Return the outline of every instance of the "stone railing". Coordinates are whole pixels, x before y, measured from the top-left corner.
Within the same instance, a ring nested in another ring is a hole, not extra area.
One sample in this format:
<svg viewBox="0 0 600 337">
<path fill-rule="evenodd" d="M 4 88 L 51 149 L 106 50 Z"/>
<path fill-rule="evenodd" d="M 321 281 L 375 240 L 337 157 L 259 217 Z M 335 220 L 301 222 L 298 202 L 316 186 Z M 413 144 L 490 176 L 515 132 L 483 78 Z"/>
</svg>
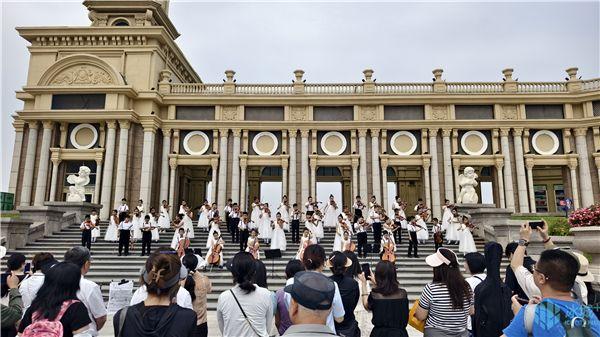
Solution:
<svg viewBox="0 0 600 337">
<path fill-rule="evenodd" d="M 548 93 L 565 92 L 569 91 L 567 89 L 566 82 L 525 82 L 521 83 L 517 82 L 518 93 Z"/>
<path fill-rule="evenodd" d="M 286 95 L 293 94 L 293 84 L 241 84 L 236 86 L 236 94 L 244 94 L 267 95 Z"/>
<path fill-rule="evenodd" d="M 317 95 L 322 94 L 359 94 L 363 92 L 362 84 L 354 83 L 327 83 L 323 84 L 305 84 L 305 94 L 313 94 Z"/>
<path fill-rule="evenodd" d="M 375 92 L 378 94 L 401 94 L 424 93 L 429 93 L 433 92 L 433 85 L 430 83 L 377 83 L 375 87 Z"/>
<path fill-rule="evenodd" d="M 502 83 L 494 82 L 473 82 L 469 83 L 447 83 L 447 92 L 452 93 L 498 93 L 503 92 L 503 87 Z"/>
<path fill-rule="evenodd" d="M 171 85 L 171 94 L 197 94 L 216 95 L 224 93 L 224 86 L 221 84 L 214 84 L 192 83 L 177 83 Z"/>
<path fill-rule="evenodd" d="M 595 90 L 600 89 L 600 78 L 596 78 L 598 79 L 594 79 L 586 80 L 582 81 L 582 90 Z"/>
</svg>

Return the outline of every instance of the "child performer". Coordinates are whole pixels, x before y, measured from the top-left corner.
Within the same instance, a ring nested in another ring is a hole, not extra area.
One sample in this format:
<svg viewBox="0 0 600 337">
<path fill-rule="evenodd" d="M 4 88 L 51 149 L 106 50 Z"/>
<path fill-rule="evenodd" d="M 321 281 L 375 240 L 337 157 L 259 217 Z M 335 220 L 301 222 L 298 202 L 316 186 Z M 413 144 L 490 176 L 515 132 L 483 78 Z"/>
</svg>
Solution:
<svg viewBox="0 0 600 337">
<path fill-rule="evenodd" d="M 220 220 L 218 214 L 214 216 L 210 222 L 210 226 L 209 235 L 208 233 L 206 248 L 210 248 L 211 246 L 211 240 L 213 237 L 214 233 L 217 233 L 219 238 L 221 237 L 221 232 L 219 224 Z"/>
<path fill-rule="evenodd" d="M 322 218 L 323 220 L 323 215 L 319 208 L 315 208 L 315 210 L 313 214 L 313 220 L 315 227 L 315 231 L 313 231 L 313 235 L 314 235 L 317 241 L 318 244 L 324 236 L 324 230 L 323 223 Z"/>
<path fill-rule="evenodd" d="M 285 222 L 282 218 L 280 213 L 276 213 L 276 220 L 274 224 L 274 228 L 272 232 L 270 249 L 280 249 L 282 252 L 286 250 L 287 243 L 286 240 L 285 233 L 283 229 L 285 224 Z"/>
<path fill-rule="evenodd" d="M 127 204 L 126 205 L 127 201 L 125 198 L 122 198 L 121 203 L 118 207 L 117 209 L 118 215 L 118 221 L 117 223 L 124 221 L 125 217 L 128 213 L 129 212 L 129 208 Z"/>
<path fill-rule="evenodd" d="M 409 218 L 408 228 L 409 240 L 408 253 L 408 257 L 411 257 L 411 254 L 414 249 L 414 257 L 418 259 L 418 247 L 417 232 L 421 229 L 417 223 L 416 216 L 414 217 Z"/>
<path fill-rule="evenodd" d="M 159 209 L 160 213 L 159 221 L 158 223 L 160 230 L 160 232 L 165 232 L 170 226 L 171 219 L 170 214 L 170 210 L 171 206 L 169 205 L 168 204 L 167 200 L 162 200 L 162 203 Z"/>
<path fill-rule="evenodd" d="M 118 256 L 121 256 L 123 251 L 125 256 L 129 256 L 130 233 L 132 227 L 131 218 L 129 215 L 126 215 L 124 221 L 120 223 L 118 228 L 119 230 L 119 239 L 118 252 Z"/>
<path fill-rule="evenodd" d="M 173 227 L 175 233 L 174 234 L 171 243 L 171 248 L 176 249 L 178 244 L 179 239 L 178 235 L 179 229 L 184 228 L 184 225 L 183 220 L 181 214 L 177 214 L 172 222 L 172 229 Z"/>
<path fill-rule="evenodd" d="M 452 218 L 452 210 L 453 206 L 448 199 L 445 199 L 445 203 L 442 207 L 443 209 L 443 213 L 442 217 L 441 226 L 442 231 L 446 231 L 447 230 Z"/>
<path fill-rule="evenodd" d="M 93 227 L 91 235 L 92 237 L 92 242 L 96 242 L 97 238 L 101 235 L 99 224 L 99 217 L 96 209 L 93 209 L 91 213 L 90 218 L 91 221 L 94 225 L 94 229 Z"/>
<path fill-rule="evenodd" d="M 293 210 L 290 216 L 291 222 L 291 231 L 292 243 L 299 243 L 300 239 L 300 232 L 299 234 L 300 226 L 300 222 L 302 214 L 298 208 L 298 204 L 294 202 L 293 206 Z"/>
<path fill-rule="evenodd" d="M 459 252 L 463 252 L 461 253 L 465 254 L 474 252 L 478 252 L 472 235 L 472 230 L 476 228 L 470 221 L 470 217 L 466 215 L 463 215 L 461 228 L 459 230 L 460 241 L 459 248 Z"/>
<path fill-rule="evenodd" d="M 190 245 L 190 241 L 188 237 L 186 232 L 187 230 L 183 228 L 179 228 L 178 233 L 178 243 L 176 249 L 177 253 L 180 258 L 184 256 L 185 255 L 185 251 Z"/>
<path fill-rule="evenodd" d="M 209 206 L 207 201 L 205 200 L 204 204 L 200 207 L 198 220 L 197 227 L 204 230 L 204 231 L 208 231 L 210 219 L 209 218 L 210 206 Z"/>
<path fill-rule="evenodd" d="M 450 211 L 452 217 L 450 218 L 446 232 L 446 239 L 448 244 L 459 244 L 460 240 L 459 229 L 461 226 L 461 221 L 456 207 L 452 207 Z"/>
<path fill-rule="evenodd" d="M 209 246 L 209 251 L 206 260 L 208 264 L 222 268 L 224 262 L 223 259 L 224 240 L 220 236 L 220 231 L 214 231 L 210 237 L 209 235 L 207 246 Z"/>
<path fill-rule="evenodd" d="M 144 220 L 143 221 L 144 218 L 138 208 L 135 208 L 133 212 L 132 226 L 133 234 L 133 241 L 141 240 L 142 238 L 141 226 Z"/>
<path fill-rule="evenodd" d="M 423 217 L 423 216 L 416 215 L 415 217 L 417 225 L 421 228 L 420 229 L 417 234 L 417 238 L 419 242 L 420 243 L 425 244 L 429 237 L 429 233 L 428 230 L 427 225 Z M 425 214 L 426 217 L 426 213 L 422 213 L 420 214 Z"/>
<path fill-rule="evenodd" d="M 260 258 L 260 254 L 259 247 L 260 249 L 260 244 L 259 240 L 257 236 L 258 234 L 256 229 L 252 229 L 251 234 L 250 232 L 250 237 L 247 238 L 245 251 L 251 253 L 253 257 L 257 260 L 261 259 Z"/>
<path fill-rule="evenodd" d="M 251 224 L 247 212 L 243 212 L 242 217 L 237 226 L 239 233 L 239 237 L 240 251 L 244 251 L 246 250 L 250 227 Z"/>
<path fill-rule="evenodd" d="M 259 231 L 259 238 L 264 239 L 265 243 L 269 243 L 271 239 L 272 231 L 272 227 L 271 212 L 268 203 L 264 203 L 262 207 L 262 211 L 259 217 L 258 227 Z"/>
<path fill-rule="evenodd" d="M 106 231 L 104 238 L 105 241 L 116 242 L 118 239 L 118 230 L 117 228 L 119 223 L 118 218 L 118 212 L 115 208 L 115 210 L 113 210 L 112 214 L 109 219 L 109 224 Z"/>
<path fill-rule="evenodd" d="M 433 218 L 433 236 L 435 247 L 436 252 L 438 248 L 443 246 L 442 226 L 437 218 Z"/>
<path fill-rule="evenodd" d="M 313 244 L 313 240 L 311 231 L 307 228 L 305 228 L 303 232 L 303 234 L 300 240 L 298 251 L 296 255 L 296 259 L 301 260 L 302 260 L 303 255 L 305 250 L 309 245 Z"/>
<path fill-rule="evenodd" d="M 357 221 L 354 225 L 355 232 L 357 236 L 358 250 L 358 257 L 367 257 L 367 230 L 369 229 L 370 225 L 366 223 L 366 222 L 363 216 L 359 216 Z"/>
<path fill-rule="evenodd" d="M 90 215 L 86 215 L 84 221 L 81 223 L 80 228 L 82 232 L 82 246 L 88 248 L 88 250 L 91 250 L 92 234 L 92 230 L 94 229 L 95 225 L 91 220 L 91 219 Z"/>
<path fill-rule="evenodd" d="M 344 252 L 347 251 L 349 251 L 354 252 L 356 249 L 356 245 L 353 243 L 352 238 L 349 231 L 345 231 L 343 235 L 342 244 L 342 248 Z"/>
<path fill-rule="evenodd" d="M 278 211 L 281 215 L 281 218 L 285 221 L 283 230 L 286 231 L 286 232 L 290 230 L 289 225 L 290 219 L 289 208 L 288 199 L 286 195 L 283 195 L 281 203 L 277 209 L 277 213 Z"/>
<path fill-rule="evenodd" d="M 261 204 L 258 197 L 254 197 L 254 201 L 251 205 L 251 209 L 252 209 L 250 218 L 253 223 L 258 225 L 260 218 L 262 205 Z"/>
<path fill-rule="evenodd" d="M 142 244 L 141 255 L 139 256 L 144 256 L 146 253 L 149 257 L 151 251 L 152 231 L 154 228 L 150 222 L 150 215 L 145 215 L 144 220 L 144 221 L 141 226 L 142 238 Z"/>
<path fill-rule="evenodd" d="M 152 240 L 156 242 L 160 241 L 159 240 L 159 236 L 158 225 L 159 216 L 156 212 L 155 208 L 151 208 L 150 211 L 150 222 L 154 228 L 151 232 L 152 234 Z"/>
<path fill-rule="evenodd" d="M 189 207 L 185 207 L 185 211 L 184 215 L 182 219 L 183 223 L 183 228 L 185 229 L 186 235 L 191 239 L 195 238 L 194 237 L 194 232 L 192 216 L 193 218 L 193 212 Z"/>
<path fill-rule="evenodd" d="M 381 243 L 381 247 L 380 256 L 383 261 L 395 262 L 396 259 L 395 254 L 396 246 L 389 232 L 388 231 L 384 231 L 383 233 L 383 237 Z"/>
<path fill-rule="evenodd" d="M 238 226 L 238 225 L 240 221 L 240 217 L 241 215 L 239 207 L 237 203 L 233 203 L 232 206 L 231 212 L 229 214 L 229 220 L 231 228 L 232 243 L 239 242 L 241 243 L 240 236 L 240 230 Z"/>
<path fill-rule="evenodd" d="M 394 225 L 393 236 L 395 243 L 400 244 L 402 243 L 402 229 L 406 229 L 406 225 L 404 224 L 403 226 L 402 222 L 406 220 L 404 216 L 400 213 L 402 209 L 401 210 L 401 205 L 400 208 L 396 209 L 394 212 Z"/>
<path fill-rule="evenodd" d="M 343 250 L 343 243 L 342 245 L 343 233 L 348 230 L 348 228 L 346 223 L 341 214 L 337 216 L 337 219 L 335 236 L 334 238 L 333 251 L 338 251 L 342 252 Z"/>
</svg>

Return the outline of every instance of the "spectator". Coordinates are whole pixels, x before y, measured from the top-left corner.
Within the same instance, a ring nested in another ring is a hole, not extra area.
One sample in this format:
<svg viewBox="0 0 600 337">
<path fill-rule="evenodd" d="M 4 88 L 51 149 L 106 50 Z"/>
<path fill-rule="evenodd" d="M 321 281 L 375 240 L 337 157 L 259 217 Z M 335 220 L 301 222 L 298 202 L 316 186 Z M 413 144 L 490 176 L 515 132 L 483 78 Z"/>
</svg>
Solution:
<svg viewBox="0 0 600 337">
<path fill-rule="evenodd" d="M 7 285 L 6 280 L 9 275 L 13 275 L 18 277 L 19 283 L 25 278 L 25 274 L 24 269 L 26 262 L 26 258 L 24 254 L 18 253 L 12 253 L 6 262 L 7 266 L 7 271 L 2 275 L 1 280 L 1 297 L 3 298 L 8 295 L 9 289 Z"/>
<path fill-rule="evenodd" d="M 182 260 L 183 264 L 189 272 L 189 274 L 186 279 L 184 287 L 190 294 L 194 310 L 197 316 L 196 331 L 195 329 L 194 337 L 205 337 L 208 335 L 207 316 L 207 295 L 211 290 L 211 283 L 209 278 L 198 271 L 197 272 L 198 258 L 192 253 L 185 255 Z"/>
<path fill-rule="evenodd" d="M 19 282 L 18 276 L 14 275 L 7 275 L 6 284 L 9 290 L 9 298 L 8 305 L 2 304 L 0 313 L 1 321 L 1 325 L 0 336 L 13 337 L 17 335 L 16 324 L 21 318 L 23 313 L 23 303 L 21 299 L 21 295 L 18 290 Z"/>
<path fill-rule="evenodd" d="M 24 311 L 30 306 L 38 291 L 44 281 L 44 273 L 52 266 L 59 262 L 56 261 L 51 253 L 39 253 L 34 256 L 32 262 L 32 270 L 33 274 L 22 281 L 19 287 L 19 291 L 21 294 L 23 301 Z"/>
<path fill-rule="evenodd" d="M 154 253 L 150 255 L 146 261 L 141 280 L 147 290 L 147 296 L 145 300 L 135 305 L 124 308 L 115 313 L 113 320 L 114 336 L 134 337 L 157 336 L 184 337 L 192 336 L 196 330 L 197 315 L 193 310 L 178 306 L 173 300 L 180 286 L 180 280 L 187 275 L 187 270 L 183 267 L 176 252 L 162 253 Z"/>
<path fill-rule="evenodd" d="M 333 252 L 328 260 L 327 259 L 326 266 L 330 269 L 333 274 L 330 278 L 335 282 L 339 290 L 342 300 L 343 306 L 345 313 L 344 320 L 340 323 L 335 323 L 336 332 L 341 336 L 352 337 L 360 337 L 360 330 L 354 314 L 354 311 L 358 302 L 360 295 L 358 283 L 350 276 L 346 275 L 346 270 L 352 267 L 353 262 L 344 253 L 338 252 Z"/>
<path fill-rule="evenodd" d="M 86 247 L 76 246 L 66 252 L 64 258 L 64 262 L 70 262 L 78 266 L 81 271 L 80 285 L 77 294 L 78 299 L 85 305 L 89 314 L 91 322 L 89 329 L 90 336 L 97 336 L 99 329 L 100 331 L 106 322 L 107 316 L 107 312 L 100 288 L 95 282 L 88 280 L 84 277 L 88 272 L 91 266 L 91 257 L 90 252 Z"/>
<path fill-rule="evenodd" d="M 268 288 L 267 274 L 267 270 L 265 264 L 260 260 L 255 260 L 256 270 L 254 274 L 252 282 L 260 287 L 264 288 Z"/>
<path fill-rule="evenodd" d="M 366 293 L 370 293 L 371 289 L 367 282 L 365 290 L 359 278 L 359 276 L 362 272 L 361 265 L 356 254 L 350 251 L 345 251 L 344 254 L 352 260 L 353 264 L 346 270 L 346 274 L 350 276 L 355 280 L 356 280 L 359 286 L 359 294 Z M 364 307 L 363 305 L 358 305 L 355 309 L 354 314 L 359 326 L 360 331 L 362 336 L 369 336 L 373 327 L 371 322 L 372 316 Z"/>
<path fill-rule="evenodd" d="M 433 281 L 427 284 L 422 292 L 415 315 L 416 318 L 425 322 L 424 337 L 430 337 L 439 336 L 464 337 L 468 336 L 467 321 L 468 316 L 473 314 L 473 295 L 470 286 L 461 274 L 456 254 L 452 250 L 445 248 L 439 248 L 436 253 L 429 255 L 426 259 L 426 263 L 433 268 Z"/>
<path fill-rule="evenodd" d="M 193 310 L 193 306 L 191 296 L 190 294 L 183 286 L 187 277 L 187 271 L 186 273 L 182 273 L 180 283 L 181 287 L 177 288 L 176 298 L 176 302 L 179 306 Z M 146 300 L 148 294 L 147 289 L 142 278 L 141 282 L 141 286 L 134 292 L 130 301 L 130 306 L 133 306 Z M 168 246 L 164 246 L 159 248 L 150 255 L 151 258 L 155 255 L 166 254 L 178 254 L 175 250 Z"/>
<path fill-rule="evenodd" d="M 285 291 L 283 288 L 276 291 L 276 301 L 275 324 L 278 330 L 279 335 L 283 335 L 286 331 L 292 324 L 289 315 L 288 309 L 285 302 Z M 293 278 L 299 271 L 304 271 L 304 267 L 300 260 L 290 260 L 287 264 L 285 269 L 286 279 Z"/>
<path fill-rule="evenodd" d="M 465 261 L 464 264 L 465 272 L 472 275 L 466 279 L 470 286 L 473 294 L 475 293 L 475 289 L 486 277 L 485 270 L 486 266 L 485 261 L 485 257 L 481 253 L 475 252 L 464 254 Z M 471 316 L 467 320 L 467 328 L 471 334 L 472 329 L 472 325 Z M 476 300 L 474 295 L 474 301 Z"/>
<path fill-rule="evenodd" d="M 372 337 L 408 337 L 406 329 L 409 312 L 407 293 L 404 289 L 400 288 L 396 276 L 396 269 L 393 263 L 386 261 L 380 261 L 375 268 L 375 274 L 371 274 L 370 281 L 374 284 L 370 294 L 365 291 L 361 294 L 363 306 L 367 310 L 372 311 L 373 315 L 372 319 L 373 329 L 370 335 Z M 367 289 L 367 280 L 362 272 L 359 277 L 363 286 L 362 289 Z"/>
<path fill-rule="evenodd" d="M 231 271 L 234 280 L 235 286 L 231 289 L 220 294 L 217 306 L 217 319 L 219 324 L 219 328 L 223 337 L 254 336 L 252 335 L 264 336 L 268 336 L 268 332 L 271 328 L 273 323 L 273 305 L 271 292 L 264 288 L 258 286 L 252 282 L 256 268 L 255 260 L 251 254 L 246 252 L 238 252 L 227 264 L 227 268 Z"/>
<path fill-rule="evenodd" d="M 302 337 L 306 336 L 317 337 L 329 337 L 335 334 L 326 324 L 334 301 L 336 287 L 334 282 L 321 273 L 304 271 L 296 274 L 293 282 L 285 287 L 285 292 L 289 294 L 291 298 L 289 306 L 289 310 L 290 318 L 293 324 L 286 332 L 283 337 Z"/>
<path fill-rule="evenodd" d="M 81 278 L 81 272 L 79 266 L 69 262 L 62 262 L 55 265 L 46 272 L 43 284 L 38 291 L 37 295 L 30 306 L 25 313 L 18 329 L 19 333 L 23 333 L 26 328 L 36 321 L 44 319 L 51 320 L 57 319 L 62 308 L 64 314 L 59 319 L 63 327 L 63 337 L 71 337 L 77 334 L 82 334 L 88 332 L 91 322 L 86 306 L 76 298 L 79 290 Z M 36 319 L 32 319 L 33 313 L 36 313 Z"/>
<path fill-rule="evenodd" d="M 503 332 L 505 337 L 524 337 L 528 336 L 541 337 L 549 337 L 569 335 L 564 326 L 571 327 L 575 326 L 575 331 L 571 331 L 572 335 L 579 332 L 578 336 L 600 336 L 600 323 L 590 308 L 578 303 L 572 298 L 571 293 L 579 267 L 577 259 L 570 253 L 560 250 L 553 249 L 543 251 L 534 268 L 533 277 L 535 284 L 540 290 L 543 300 L 536 299 L 530 301 L 528 305 L 522 307 L 513 296 L 513 311 L 516 315 L 512 322 Z M 526 323 L 527 317 L 532 317 L 531 324 Z M 517 255 L 521 247 L 519 247 L 514 254 Z M 587 324 L 585 328 L 582 328 L 583 324 Z"/>
<path fill-rule="evenodd" d="M 324 267 L 325 257 L 325 251 L 319 244 L 314 244 L 306 247 L 302 259 L 302 263 L 307 271 L 321 273 Z M 341 296 L 337 285 L 334 281 L 335 292 L 332 309 L 328 314 L 326 324 L 330 329 L 330 330 L 335 332 L 335 322 L 340 323 L 344 320 L 345 313 Z M 286 304 L 289 311 L 291 300 L 291 295 L 286 293 Z M 294 283 L 294 278 L 286 280 L 286 286 L 290 285 Z"/>
<path fill-rule="evenodd" d="M 485 260 L 487 272 L 487 276 L 474 290 L 474 312 L 472 330 L 474 336 L 480 337 L 493 336 L 500 336 L 503 329 L 507 327 L 513 317 L 511 309 L 511 302 L 512 292 L 510 288 L 501 281 L 500 274 L 500 267 L 503 251 L 501 245 L 496 242 L 488 242 L 485 246 Z M 467 281 L 472 285 L 468 278 Z"/>
<path fill-rule="evenodd" d="M 519 285 L 514 272 L 510 264 L 506 267 L 505 280 L 505 284 L 520 298 L 524 299 L 528 299 L 527 295 Z M 512 242 L 506 245 L 505 251 L 505 255 L 511 262 L 515 251 L 518 246 L 518 242 Z M 523 267 L 524 267 L 531 272 L 534 264 L 535 264 L 535 260 L 528 256 L 526 251 L 524 252 Z"/>
</svg>

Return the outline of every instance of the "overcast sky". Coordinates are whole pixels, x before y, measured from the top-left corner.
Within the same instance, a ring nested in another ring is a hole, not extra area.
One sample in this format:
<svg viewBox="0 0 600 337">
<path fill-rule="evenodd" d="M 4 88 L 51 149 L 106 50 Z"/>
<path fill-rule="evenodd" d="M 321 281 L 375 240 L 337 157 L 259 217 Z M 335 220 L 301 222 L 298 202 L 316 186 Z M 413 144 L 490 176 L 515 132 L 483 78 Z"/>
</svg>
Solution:
<svg viewBox="0 0 600 337">
<path fill-rule="evenodd" d="M 517 78 L 523 81 L 559 81 L 566 76 L 564 69 L 577 65 L 583 78 L 599 77 L 599 2 L 507 2 L 501 3 L 479 2 L 383 2 L 379 3 L 363 2 L 295 3 L 275 2 L 197 2 L 173 1 L 170 10 L 170 17 L 181 35 L 176 41 L 205 83 L 221 82 L 224 69 L 235 69 L 238 83 L 252 82 L 291 83 L 293 69 L 302 68 L 307 82 L 360 82 L 363 68 L 373 68 L 378 82 L 393 82 L 431 81 L 431 70 L 440 67 L 444 69 L 444 78 L 449 81 L 499 81 L 502 68 L 513 67 Z M 13 93 L 25 84 L 28 62 L 27 42 L 20 38 L 14 28 L 18 26 L 88 26 L 87 9 L 79 2 L 9 2 L 0 0 L 2 8 L 2 75 L 1 148 L 2 154 L 0 191 L 7 191 L 14 137 L 11 114 L 23 107 Z"/>
</svg>

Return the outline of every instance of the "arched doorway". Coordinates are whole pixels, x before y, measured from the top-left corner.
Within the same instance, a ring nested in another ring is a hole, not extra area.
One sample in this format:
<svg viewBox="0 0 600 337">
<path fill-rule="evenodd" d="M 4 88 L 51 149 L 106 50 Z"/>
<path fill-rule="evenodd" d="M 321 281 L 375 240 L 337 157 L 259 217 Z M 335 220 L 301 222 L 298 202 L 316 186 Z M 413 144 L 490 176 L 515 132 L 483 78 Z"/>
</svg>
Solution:
<svg viewBox="0 0 600 337">
<path fill-rule="evenodd" d="M 274 208 L 278 207 L 281 201 L 282 193 L 282 177 L 283 171 L 280 166 L 265 166 L 263 167 L 249 167 L 247 171 L 248 177 L 248 199 L 248 204 L 253 203 L 254 197 L 258 197 L 263 202 L 267 202 L 271 206 L 271 210 L 274 211 Z"/>
<path fill-rule="evenodd" d="M 392 203 L 396 195 L 400 197 L 403 201 L 407 203 L 406 214 L 409 215 L 414 215 L 414 206 L 416 205 L 419 198 L 425 199 L 425 194 L 422 171 L 422 167 L 414 166 L 401 166 L 399 167 L 388 167 L 387 173 L 388 181 L 388 196 L 390 196 L 390 191 L 394 189 L 395 193 L 388 198 L 389 202 Z M 394 187 L 390 188 L 390 185 L 395 185 Z"/>
<path fill-rule="evenodd" d="M 178 167 L 179 182 L 176 202 L 179 203 L 184 199 L 190 207 L 195 208 L 200 206 L 205 199 L 211 202 L 215 201 L 211 193 L 212 168 L 209 166 L 191 166 L 183 165 Z M 177 210 L 179 204 L 171 206 Z"/>
<path fill-rule="evenodd" d="M 351 168 L 346 167 L 322 166 L 317 168 L 316 175 L 316 200 L 324 202 L 328 200 L 330 194 L 332 194 L 339 205 L 349 206 L 352 201 L 351 190 Z"/>
</svg>

